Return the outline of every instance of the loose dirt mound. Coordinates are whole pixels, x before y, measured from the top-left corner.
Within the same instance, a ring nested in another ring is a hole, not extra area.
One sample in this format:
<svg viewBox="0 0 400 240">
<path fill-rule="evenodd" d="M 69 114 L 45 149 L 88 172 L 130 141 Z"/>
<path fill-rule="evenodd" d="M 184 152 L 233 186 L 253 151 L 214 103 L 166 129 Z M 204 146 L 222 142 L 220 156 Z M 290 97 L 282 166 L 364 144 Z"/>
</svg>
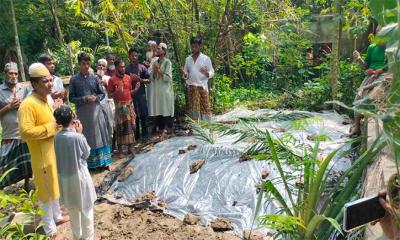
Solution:
<svg viewBox="0 0 400 240">
<path fill-rule="evenodd" d="M 201 217 L 190 213 L 189 213 L 187 214 L 186 214 L 183 221 L 185 224 L 194 225 L 198 223 L 201 219 Z"/>
<path fill-rule="evenodd" d="M 211 227 L 214 231 L 218 232 L 227 231 L 233 230 L 233 228 L 232 224 L 228 219 L 224 218 L 217 218 L 211 222 Z"/>
<path fill-rule="evenodd" d="M 152 211 L 148 208 L 141 210 L 135 210 L 135 208 L 105 202 L 95 205 L 95 224 L 95 236 L 102 240 L 195 240 L 238 240 L 242 239 L 233 234 L 225 233 L 217 233 L 213 231 L 211 227 L 198 225 L 188 225 L 177 219 L 166 215 L 159 211 Z M 105 180 L 112 181 L 117 179 L 117 176 L 126 169 L 127 163 L 126 159 L 118 159 L 114 158 L 113 161 L 114 172 L 104 171 L 91 173 L 95 186 L 105 192 L 105 184 L 100 184 Z M 162 199 L 155 199 L 155 192 L 148 192 L 136 200 L 142 200 L 157 201 L 157 205 L 162 208 L 169 208 Z M 69 223 L 59 226 L 59 232 L 72 239 L 72 234 Z M 148 143 L 144 144 L 137 144 L 137 149 L 143 150 L 143 146 L 149 146 Z"/>
<path fill-rule="evenodd" d="M 134 167 L 131 165 L 130 165 L 124 169 L 122 173 L 118 178 L 118 181 L 121 182 L 125 181 L 133 172 L 134 171 Z"/>
<path fill-rule="evenodd" d="M 156 213 L 145 210 L 136 211 L 129 207 L 118 205 L 111 205 L 107 203 L 102 203 L 95 206 L 95 234 L 102 240 L 189 240 L 240 240 L 240 238 L 228 233 L 216 233 L 209 227 L 198 225 L 188 225 L 177 219 L 165 215 L 161 213 Z M 60 231 L 68 236 L 72 236 L 68 224 L 61 225 Z"/>
<path fill-rule="evenodd" d="M 248 229 L 246 231 L 245 229 L 243 236 L 244 234 L 244 240 L 265 240 L 270 238 L 268 237 L 263 235 L 261 232 L 253 230 L 254 231 L 252 231 Z"/>
</svg>

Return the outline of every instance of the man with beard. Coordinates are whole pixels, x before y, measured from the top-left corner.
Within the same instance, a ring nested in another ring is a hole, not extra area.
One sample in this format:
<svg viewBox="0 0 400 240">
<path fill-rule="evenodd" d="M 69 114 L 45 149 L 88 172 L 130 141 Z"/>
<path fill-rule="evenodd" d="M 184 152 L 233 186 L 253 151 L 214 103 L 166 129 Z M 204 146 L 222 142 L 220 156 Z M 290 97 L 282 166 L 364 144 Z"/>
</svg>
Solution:
<svg viewBox="0 0 400 240">
<path fill-rule="evenodd" d="M 108 131 L 110 135 L 109 142 L 109 144 L 113 146 L 114 147 L 113 135 L 114 131 L 114 117 L 115 107 L 113 99 L 108 97 L 108 94 L 105 94 L 105 98 L 101 101 L 101 105 L 103 108 L 106 118 Z M 104 92 L 107 93 L 107 88 L 110 77 L 104 74 L 107 68 L 107 61 L 104 59 L 99 59 L 96 66 L 97 70 L 96 74 L 99 78 L 101 83 L 101 87 Z"/>
<path fill-rule="evenodd" d="M 100 102 L 105 98 L 105 94 L 102 89 L 100 81 L 96 75 L 89 73 L 90 63 L 90 56 L 84 52 L 78 53 L 78 61 L 80 68 L 80 72 L 72 77 L 70 81 L 69 92 L 69 100 L 76 105 L 77 111 L 77 115 L 83 126 L 83 133 L 86 138 L 91 149 L 89 158 L 87 160 L 89 168 L 96 168 L 103 167 L 111 170 L 112 159 L 111 156 L 111 149 L 109 143 L 109 133 L 107 128 L 107 124 L 103 109 Z"/>
<path fill-rule="evenodd" d="M 157 44 L 154 40 L 150 40 L 148 43 L 148 49 L 146 53 L 146 58 L 144 62 L 142 63 L 148 68 L 150 65 L 150 63 L 153 58 L 156 57 L 157 53 Z"/>
<path fill-rule="evenodd" d="M 152 60 L 150 68 L 149 67 L 150 81 L 148 95 L 149 116 L 156 118 L 156 128 L 158 128 L 158 134 L 160 138 L 165 137 L 166 127 L 172 128 L 172 119 L 174 115 L 174 97 L 172 77 L 172 64 L 170 60 L 166 57 L 167 49 L 167 45 L 164 43 L 160 43 L 157 49 L 157 57 Z"/>
<path fill-rule="evenodd" d="M 149 75 L 147 69 L 144 65 L 140 64 L 138 60 L 139 55 L 139 51 L 136 47 L 132 47 L 134 48 L 129 49 L 129 54 L 130 64 L 126 68 L 126 73 L 130 75 L 135 84 L 139 81 L 140 86 L 138 91 L 133 95 L 133 100 L 136 116 L 136 139 L 143 138 L 147 137 L 147 123 L 146 123 L 148 115 L 148 111 L 146 95 L 146 85 L 150 83 L 149 79 Z"/>
<path fill-rule="evenodd" d="M 184 68 L 182 70 L 183 77 L 186 79 L 186 83 L 188 86 L 188 92 L 189 112 L 194 119 L 210 120 L 211 114 L 208 87 L 208 80 L 214 76 L 214 70 L 210 58 L 201 52 L 201 48 L 202 44 L 201 39 L 197 38 L 192 38 L 190 41 L 191 45 L 192 55 L 187 57 Z"/>
<path fill-rule="evenodd" d="M 134 154 L 133 145 L 135 141 L 134 133 L 136 126 L 136 116 L 132 102 L 132 97 L 138 90 L 140 86 L 140 82 L 138 81 L 133 82 L 131 77 L 125 73 L 125 64 L 123 60 L 115 61 L 116 72 L 114 76 L 109 80 L 108 87 L 108 92 L 110 96 L 114 99 L 115 107 L 116 133 L 116 141 L 119 149 L 120 157 L 125 152 L 123 148 L 126 146 L 130 154 Z M 133 87 L 132 84 L 136 84 Z"/>
<path fill-rule="evenodd" d="M 55 151 L 54 144 L 54 137 L 59 128 L 53 116 L 53 109 L 47 101 L 47 96 L 51 93 L 53 84 L 53 78 L 47 68 L 42 63 L 34 63 L 29 68 L 29 75 L 33 90 L 32 94 L 27 97 L 22 103 L 18 111 L 19 127 L 21 138 L 27 142 L 31 158 L 34 183 L 38 192 L 38 200 L 45 215 L 41 216 L 45 233 L 55 239 L 65 239 L 57 233 L 56 225 L 70 220 L 68 216 L 63 217 L 60 209 L 59 200 L 60 195 L 58 181 Z"/>
<path fill-rule="evenodd" d="M 12 168 L 16 169 L 12 171 L 0 182 L 0 187 L 7 186 L 18 182 L 23 179 L 25 179 L 25 190 L 29 191 L 29 179 L 32 174 L 30 156 L 28 146 L 25 141 L 22 140 L 19 132 L 18 119 L 17 112 L 21 102 L 26 96 L 25 92 L 26 88 L 22 83 L 18 83 L 18 72 L 17 63 L 11 62 L 6 64 L 4 69 L 5 77 L 5 82 L 0 85 L 0 118 L 2 129 L 1 154 L 0 159 L 0 172 L 4 172 Z"/>
<path fill-rule="evenodd" d="M 107 62 L 107 69 L 105 75 L 110 76 L 108 77 L 113 77 L 115 74 L 115 70 L 116 72 L 114 63 L 115 61 L 115 55 L 112 53 L 108 53 L 106 58 Z"/>
</svg>

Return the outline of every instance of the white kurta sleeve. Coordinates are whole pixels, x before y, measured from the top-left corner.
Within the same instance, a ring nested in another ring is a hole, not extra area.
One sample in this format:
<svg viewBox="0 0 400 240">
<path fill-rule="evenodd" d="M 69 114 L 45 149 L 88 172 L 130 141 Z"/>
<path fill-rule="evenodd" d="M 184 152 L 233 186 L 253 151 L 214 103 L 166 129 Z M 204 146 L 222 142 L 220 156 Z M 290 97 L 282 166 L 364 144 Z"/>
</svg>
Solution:
<svg viewBox="0 0 400 240">
<path fill-rule="evenodd" d="M 89 157 L 91 148 L 90 147 L 88 144 L 86 139 L 84 135 L 82 134 L 81 133 L 81 137 L 80 141 L 79 146 L 82 152 L 82 154 L 81 159 L 87 160 L 86 159 Z"/>
<path fill-rule="evenodd" d="M 185 70 L 183 71 L 187 73 L 186 78 L 184 75 L 183 78 L 187 80 L 189 77 L 189 70 L 188 63 L 189 65 L 188 60 L 188 58 L 186 58 L 184 68 L 183 69 Z"/>
</svg>

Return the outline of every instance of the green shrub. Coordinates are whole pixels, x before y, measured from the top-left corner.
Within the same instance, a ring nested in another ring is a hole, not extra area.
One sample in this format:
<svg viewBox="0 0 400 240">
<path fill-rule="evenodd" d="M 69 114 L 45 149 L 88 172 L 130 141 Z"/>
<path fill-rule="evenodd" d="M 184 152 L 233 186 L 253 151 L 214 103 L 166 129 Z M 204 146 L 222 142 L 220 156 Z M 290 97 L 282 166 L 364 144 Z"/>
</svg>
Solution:
<svg viewBox="0 0 400 240">
<path fill-rule="evenodd" d="M 0 226 L 0 239 L 30 239 L 41 240 L 48 239 L 48 237 L 37 232 L 40 226 L 41 225 L 36 225 L 35 217 L 36 218 L 41 215 L 43 215 L 43 211 L 38 207 L 38 200 L 37 191 L 31 190 L 29 193 L 24 190 L 19 190 L 18 194 L 11 194 L 7 193 L 2 189 L 0 192 L 0 218 L 1 220 L 9 218 L 11 213 L 16 212 L 21 212 L 25 214 L 29 217 L 26 222 L 22 223 L 11 224 L 10 222 L 5 223 L 5 225 Z M 33 225 L 35 231 L 31 233 L 27 233 L 24 229 L 25 225 Z M 0 178 L 0 183 L 9 172 L 15 169 L 10 169 L 4 173 Z"/>
</svg>

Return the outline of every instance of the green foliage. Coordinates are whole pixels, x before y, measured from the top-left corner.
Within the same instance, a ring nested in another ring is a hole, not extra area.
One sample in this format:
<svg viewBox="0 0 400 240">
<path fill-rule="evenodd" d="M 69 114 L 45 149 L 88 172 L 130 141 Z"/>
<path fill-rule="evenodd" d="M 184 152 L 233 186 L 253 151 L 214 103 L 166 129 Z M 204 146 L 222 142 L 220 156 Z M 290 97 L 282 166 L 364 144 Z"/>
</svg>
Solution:
<svg viewBox="0 0 400 240">
<path fill-rule="evenodd" d="M 207 123 L 200 120 L 198 120 L 196 121 L 189 117 L 187 117 L 186 120 L 189 124 L 191 129 L 192 129 L 195 134 L 195 137 L 206 142 L 213 144 L 215 143 L 216 137 L 213 131 L 206 128 L 201 127 Z"/>
<path fill-rule="evenodd" d="M 239 53 L 235 55 L 232 61 L 232 68 L 235 78 L 239 81 L 243 83 L 247 83 L 249 82 L 257 84 L 256 81 L 261 81 L 261 83 L 264 83 L 266 79 L 271 78 L 272 64 L 271 54 L 267 53 L 268 49 L 265 35 L 255 34 L 251 33 L 251 32 L 244 36 L 243 41 L 242 49 Z"/>
<path fill-rule="evenodd" d="M 235 92 L 231 87 L 232 81 L 230 78 L 225 75 L 222 76 L 218 75 L 216 76 L 215 76 L 213 80 L 214 82 L 214 86 L 212 90 L 212 97 L 213 95 L 212 103 L 212 107 L 215 113 L 220 113 L 228 110 L 234 107 L 235 103 L 236 103 L 236 99 L 238 96 L 234 94 Z"/>
<path fill-rule="evenodd" d="M 377 21 L 378 21 L 379 25 L 384 26 L 387 24 L 397 22 L 397 14 L 396 9 L 397 5 L 396 0 L 370 0 L 369 6 L 371 10 L 372 14 Z"/>
<path fill-rule="evenodd" d="M 0 239 L 29 239 L 44 240 L 49 239 L 48 236 L 37 233 L 40 225 L 36 225 L 37 220 L 35 219 L 39 216 L 44 214 L 42 210 L 38 206 L 38 200 L 37 191 L 30 191 L 29 193 L 24 190 L 20 190 L 18 194 L 11 194 L 7 193 L 3 190 L 0 190 L 0 220 L 6 220 L 4 224 L 0 226 Z M 14 212 L 24 213 L 28 216 L 25 220 L 25 222 L 12 224 L 8 221 L 11 216 Z M 33 225 L 35 232 L 31 233 L 25 233 L 24 228 L 27 225 Z M 0 178 L 0 183 L 4 179 L 7 174 L 16 169 L 11 169 L 2 174 Z"/>
</svg>

